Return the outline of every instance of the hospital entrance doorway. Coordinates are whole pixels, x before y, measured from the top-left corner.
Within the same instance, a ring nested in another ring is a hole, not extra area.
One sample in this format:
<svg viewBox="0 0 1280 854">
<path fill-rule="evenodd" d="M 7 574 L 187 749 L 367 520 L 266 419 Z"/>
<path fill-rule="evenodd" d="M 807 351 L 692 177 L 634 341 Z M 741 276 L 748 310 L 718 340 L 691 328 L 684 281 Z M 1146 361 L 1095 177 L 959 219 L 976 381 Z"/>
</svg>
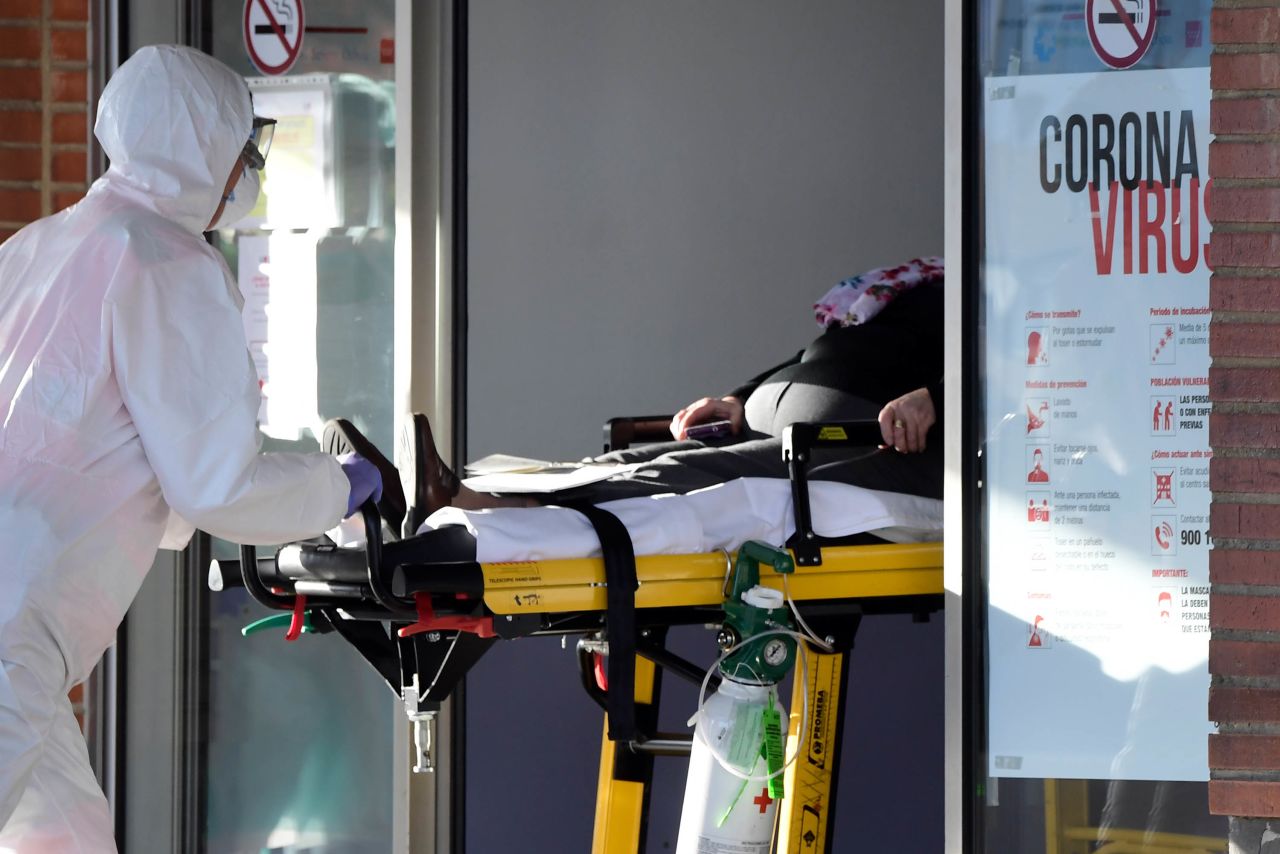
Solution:
<svg viewBox="0 0 1280 854">
<path fill-rule="evenodd" d="M 239 0 L 218 0 L 210 4 L 210 52 L 247 77 L 257 113 L 278 120 L 258 205 L 244 220 L 216 235 L 245 299 L 245 331 L 264 392 L 259 421 L 266 449 L 316 451 L 325 419 L 346 417 L 390 453 L 392 424 L 394 177 L 394 0 L 313 0 L 302 3 L 245 4 Z M 242 628 L 269 614 L 238 589 L 210 597 L 207 652 L 209 676 L 205 811 L 208 854 L 248 851 L 392 852 L 394 740 L 399 708 L 376 674 L 345 644 L 305 635 L 288 644 L 281 626 L 242 636 Z M 215 557 L 234 546 L 215 541 Z"/>
</svg>

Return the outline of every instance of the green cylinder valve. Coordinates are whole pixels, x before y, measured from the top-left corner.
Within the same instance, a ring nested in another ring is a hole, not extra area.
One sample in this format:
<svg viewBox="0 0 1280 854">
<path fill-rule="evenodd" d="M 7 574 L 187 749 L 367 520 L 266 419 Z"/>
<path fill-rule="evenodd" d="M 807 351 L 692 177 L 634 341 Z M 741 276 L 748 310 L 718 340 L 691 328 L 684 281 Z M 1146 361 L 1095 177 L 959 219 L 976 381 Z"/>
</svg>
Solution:
<svg viewBox="0 0 1280 854">
<path fill-rule="evenodd" d="M 759 684 L 777 683 L 789 673 L 795 661 L 796 645 L 794 638 L 780 632 L 794 629 L 782 592 L 759 584 L 761 564 L 767 564 L 780 574 L 795 572 L 794 562 L 789 553 L 757 541 L 748 541 L 739 549 L 724 607 L 726 631 L 744 642 L 720 664 L 722 672 L 736 681 Z"/>
</svg>

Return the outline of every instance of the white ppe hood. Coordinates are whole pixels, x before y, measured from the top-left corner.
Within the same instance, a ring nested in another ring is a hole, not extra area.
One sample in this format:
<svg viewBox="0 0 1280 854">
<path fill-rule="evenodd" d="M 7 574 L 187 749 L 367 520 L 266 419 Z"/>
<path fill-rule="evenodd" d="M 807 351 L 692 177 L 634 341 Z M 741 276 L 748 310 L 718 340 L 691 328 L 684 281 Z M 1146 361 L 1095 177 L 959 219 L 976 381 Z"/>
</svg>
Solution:
<svg viewBox="0 0 1280 854">
<path fill-rule="evenodd" d="M 158 46 L 140 50 L 111 77 L 101 96 L 94 132 L 110 162 L 112 179 L 143 191 L 161 215 L 197 233 L 205 229 L 219 204 L 227 179 L 252 131 L 253 112 L 247 83 L 222 63 L 194 50 L 170 46 Z"/>
<path fill-rule="evenodd" d="M 79 204 L 24 228 L 0 246 L 0 666 L 0 851 L 34 849 L 112 851 L 110 823 L 65 699 L 68 688 L 85 677 L 112 640 L 167 531 L 190 535 L 190 523 L 235 542 L 276 543 L 315 535 L 336 524 L 346 507 L 349 485 L 336 461 L 321 454 L 260 454 L 258 378 L 246 349 L 238 288 L 223 259 L 202 237 L 252 125 L 251 100 L 244 80 L 221 63 L 186 47 L 146 47 L 121 66 L 103 91 L 95 132 L 112 164 Z M 187 537 L 179 534 L 165 544 L 179 547 Z"/>
</svg>

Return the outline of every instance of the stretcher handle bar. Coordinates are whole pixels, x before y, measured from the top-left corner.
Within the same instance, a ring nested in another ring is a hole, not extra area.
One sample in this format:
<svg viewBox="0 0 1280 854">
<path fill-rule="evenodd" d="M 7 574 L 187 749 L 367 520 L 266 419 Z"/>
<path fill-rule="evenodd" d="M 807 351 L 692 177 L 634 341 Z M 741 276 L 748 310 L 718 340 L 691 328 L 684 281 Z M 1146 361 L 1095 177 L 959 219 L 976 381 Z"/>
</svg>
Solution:
<svg viewBox="0 0 1280 854">
<path fill-rule="evenodd" d="M 255 546 L 242 544 L 240 548 L 241 558 L 240 563 L 241 577 L 252 598 L 265 607 L 277 610 L 292 610 L 294 603 L 294 596 L 280 596 L 273 593 L 264 585 L 257 570 L 258 562 Z"/>
<path fill-rule="evenodd" d="M 265 568 L 267 577 L 274 581 L 275 564 L 273 558 L 255 558 L 256 549 L 252 546 L 240 545 L 241 561 L 212 561 L 210 569 L 210 588 L 216 591 L 233 586 L 244 586 L 256 602 L 270 609 L 289 611 L 294 609 L 297 595 L 306 595 L 309 608 L 341 607 L 345 610 L 352 610 L 351 602 L 366 599 L 366 595 L 355 595 L 355 589 L 349 585 L 346 589 L 325 583 L 315 582 L 310 590 L 306 589 L 306 582 L 298 582 L 295 586 L 295 595 L 282 595 L 271 592 L 262 579 Z M 367 609 L 356 609 L 353 615 L 361 619 L 386 619 L 386 614 L 373 614 Z M 243 567 L 252 565 L 256 561 L 258 572 L 244 572 Z M 223 586 L 214 588 L 216 571 Z M 233 566 L 238 572 L 238 581 L 232 581 L 236 576 L 231 573 Z"/>
<path fill-rule="evenodd" d="M 373 603 L 368 608 L 361 603 L 371 602 L 372 596 L 362 572 L 357 583 L 349 583 L 302 579 L 293 580 L 292 585 L 296 594 L 305 595 L 311 608 L 340 608 L 354 620 L 383 621 L 389 617 L 385 610 Z M 241 561 L 215 558 L 210 564 L 208 581 L 209 589 L 214 592 L 220 592 L 232 588 L 241 588 L 245 587 L 241 572 Z M 274 558 L 257 557 L 259 575 L 267 580 L 263 583 L 273 586 L 286 584 L 290 579 L 275 575 Z M 364 558 L 357 554 L 362 569 L 364 565 Z"/>
<path fill-rule="evenodd" d="M 209 589 L 214 592 L 220 592 L 228 588 L 244 586 L 241 571 L 241 562 L 237 560 L 219 559 L 214 559 L 210 561 L 207 580 Z M 282 580 L 277 577 L 274 558 L 257 557 L 257 564 L 259 577 L 265 577 L 274 582 Z"/>
<path fill-rule="evenodd" d="M 409 617 L 409 622 L 416 622 L 418 618 L 416 603 L 395 596 L 387 586 L 382 576 L 382 551 L 381 518 L 376 505 L 372 500 L 368 500 L 360 507 L 366 531 L 366 541 L 367 580 L 376 601 L 394 615 Z"/>
<path fill-rule="evenodd" d="M 862 420 L 833 422 L 798 422 L 784 428 L 782 439 L 782 455 L 788 469 L 793 501 L 796 531 L 789 544 L 796 555 L 796 563 L 802 566 L 816 566 L 822 563 L 821 548 L 812 526 L 806 470 L 815 447 L 878 447 L 884 440 L 877 420 Z"/>
<path fill-rule="evenodd" d="M 412 600 L 413 593 L 424 592 L 469 595 L 478 598 L 484 594 L 484 578 L 479 566 L 474 561 L 451 559 L 427 559 L 444 551 L 402 541 L 383 544 L 381 551 L 382 567 L 390 567 L 387 575 L 391 595 Z M 272 572 L 278 571 L 279 579 L 294 582 L 322 582 L 340 585 L 367 585 L 367 558 L 364 550 L 337 547 L 331 544 L 287 544 L 278 552 Z M 265 562 L 259 559 L 260 568 Z"/>
<path fill-rule="evenodd" d="M 389 617 L 381 607 L 365 607 L 361 604 L 371 599 L 369 591 L 362 586 L 300 580 L 293 583 L 295 594 L 306 595 L 308 608 L 340 608 L 354 620 L 379 621 L 385 620 Z M 241 571 L 241 562 L 236 560 L 216 559 L 210 563 L 208 584 L 211 591 L 220 592 L 232 588 L 241 588 L 245 587 Z M 284 579 L 272 578 L 273 559 L 258 557 L 259 575 L 266 575 L 267 583 L 286 583 Z"/>
<path fill-rule="evenodd" d="M 305 596 L 310 600 L 342 600 L 351 599 L 358 600 L 367 598 L 367 592 L 363 585 L 323 581 L 297 580 L 294 584 L 294 591 L 296 595 Z"/>
<path fill-rule="evenodd" d="M 364 584 L 367 580 L 367 559 L 364 550 L 351 548 L 339 548 L 333 545 L 291 544 L 281 548 L 277 555 L 276 562 L 280 576 L 291 581 L 320 581 L 344 584 Z"/>
<path fill-rule="evenodd" d="M 478 563 L 463 562 L 422 563 L 407 563 L 398 565 L 392 570 L 391 589 L 395 595 L 411 597 L 416 593 L 447 594 L 459 594 L 474 599 L 481 599 L 484 595 L 484 575 Z"/>
</svg>

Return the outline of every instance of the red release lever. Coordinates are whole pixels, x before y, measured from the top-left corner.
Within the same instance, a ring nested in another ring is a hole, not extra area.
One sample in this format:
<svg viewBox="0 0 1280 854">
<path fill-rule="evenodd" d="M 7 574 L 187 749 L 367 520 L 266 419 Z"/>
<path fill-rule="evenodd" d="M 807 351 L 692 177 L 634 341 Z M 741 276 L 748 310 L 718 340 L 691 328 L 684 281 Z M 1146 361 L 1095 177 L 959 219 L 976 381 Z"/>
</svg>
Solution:
<svg viewBox="0 0 1280 854">
<path fill-rule="evenodd" d="M 436 616 L 432 607 L 430 593 L 417 591 L 414 595 L 418 616 L 418 622 L 400 629 L 397 635 L 403 638 L 429 631 L 463 631 L 472 633 L 482 638 L 495 637 L 492 617 Z"/>
<path fill-rule="evenodd" d="M 296 641 L 302 632 L 306 614 L 306 597 L 303 595 L 296 595 L 291 622 L 285 636 L 286 641 Z"/>
<path fill-rule="evenodd" d="M 593 653 L 594 660 L 593 669 L 596 683 L 600 690 L 606 692 L 608 691 L 608 682 L 606 665 L 604 656 L 599 653 Z"/>
</svg>

